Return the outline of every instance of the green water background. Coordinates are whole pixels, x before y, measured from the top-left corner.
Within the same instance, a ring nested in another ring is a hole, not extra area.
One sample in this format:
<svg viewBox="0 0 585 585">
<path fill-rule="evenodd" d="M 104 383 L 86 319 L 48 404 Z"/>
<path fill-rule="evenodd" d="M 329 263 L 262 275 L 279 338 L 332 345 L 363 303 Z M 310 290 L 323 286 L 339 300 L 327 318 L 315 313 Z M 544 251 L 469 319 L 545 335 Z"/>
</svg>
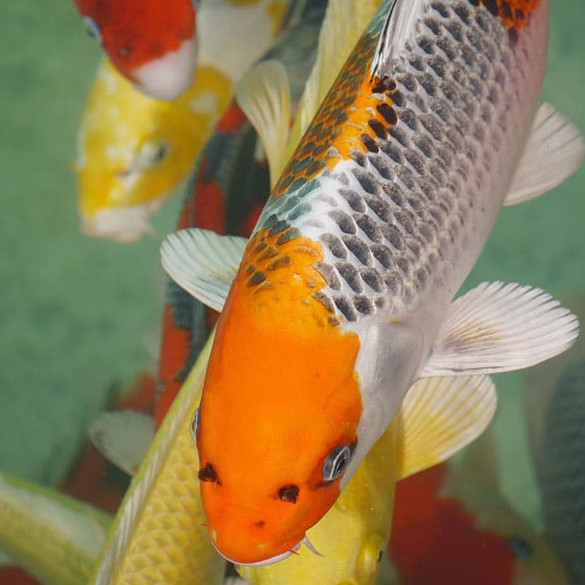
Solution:
<svg viewBox="0 0 585 585">
<path fill-rule="evenodd" d="M 78 231 L 75 178 L 69 167 L 75 156 L 77 126 L 101 52 L 86 36 L 71 2 L 31 2 L 3 2 L 0 11 L 0 469 L 44 483 L 55 484 L 65 476 L 84 439 L 88 422 L 108 401 L 115 386 L 132 379 L 140 369 L 153 365 L 143 341 L 159 325 L 162 303 L 158 247 L 162 236 L 173 228 L 177 217 L 178 197 L 154 220 L 158 236 L 127 246 L 84 238 Z M 557 190 L 537 200 L 504 210 L 467 286 L 486 280 L 515 281 L 540 287 L 556 295 L 585 290 L 585 169 L 581 170 Z M 548 71 L 543 95 L 585 131 L 585 37 L 582 33 L 585 4 L 571 0 L 555 0 L 551 7 L 551 43 Z M 501 397 L 496 424 L 503 490 L 515 507 L 535 522 L 540 522 L 538 495 L 532 472 L 521 398 L 522 375 L 512 374 L 495 377 Z"/>
</svg>

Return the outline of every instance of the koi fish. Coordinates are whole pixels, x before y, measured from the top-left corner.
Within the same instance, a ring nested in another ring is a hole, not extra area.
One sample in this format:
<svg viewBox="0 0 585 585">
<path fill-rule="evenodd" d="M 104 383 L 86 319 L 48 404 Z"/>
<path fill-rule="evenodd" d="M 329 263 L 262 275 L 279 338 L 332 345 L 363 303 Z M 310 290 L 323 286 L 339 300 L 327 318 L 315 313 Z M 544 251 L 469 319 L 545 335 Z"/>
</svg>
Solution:
<svg viewBox="0 0 585 585">
<path fill-rule="evenodd" d="M 213 135 L 205 146 L 197 163 L 177 225 L 177 230 L 194 227 L 211 230 L 219 234 L 230 234 L 249 237 L 269 194 L 268 173 L 265 158 L 257 156 L 258 142 L 250 123 L 238 104 L 234 100 L 219 122 Z M 217 318 L 217 312 L 207 308 L 169 279 L 166 295 L 167 300 L 163 313 L 162 336 L 159 364 L 160 395 L 155 414 L 157 427 L 159 425 L 193 365 Z M 296 23 L 287 27 L 277 38 L 273 46 L 264 56 L 262 60 L 278 59 L 285 66 L 288 79 L 292 85 L 291 94 L 293 107 L 298 101 L 307 77 L 307 72 L 314 59 L 317 35 L 325 10 L 325 1 L 309 3 Z"/>
<path fill-rule="evenodd" d="M 581 337 L 577 344 L 563 356 L 530 372 L 525 379 L 525 396 L 534 464 L 540 488 L 546 533 L 567 568 L 571 583 L 580 584 L 585 582 L 585 516 L 583 512 L 585 504 L 584 490 L 585 486 L 585 442 L 583 432 L 585 420 L 585 344 Z M 580 295 L 569 295 L 565 302 L 582 318 L 585 314 L 584 297 Z"/>
<path fill-rule="evenodd" d="M 12 560 L 45 585 L 81 584 L 86 583 L 111 523 L 111 517 L 87 504 L 76 500 L 49 488 L 38 486 L 24 480 L 0 473 L 0 548 Z"/>
<path fill-rule="evenodd" d="M 73 0 L 83 19 L 88 34 L 100 44 L 115 67 L 139 90 L 157 99 L 174 100 L 192 84 L 197 62 L 196 7 L 199 2 L 195 0 L 175 0 L 163 3 L 156 0 L 142 0 L 121 2 L 97 0 Z"/>
<path fill-rule="evenodd" d="M 396 488 L 394 515 L 388 552 L 402 585 L 461 585 L 472 583 L 479 585 L 518 585 L 529 583 L 536 585 L 567 585 L 568 581 L 565 571 L 550 544 L 529 525 L 508 503 L 499 491 L 496 471 L 495 450 L 491 444 L 492 436 L 489 428 L 464 454 L 459 461 L 450 460 L 399 482 Z"/>
<path fill-rule="evenodd" d="M 82 232 L 91 236 L 130 242 L 150 232 L 149 220 L 170 194 L 188 175 L 198 154 L 231 101 L 234 85 L 251 65 L 268 49 L 280 27 L 290 0 L 259 0 L 239 5 L 222 0 L 202 3 L 198 15 L 200 46 L 198 67 L 193 84 L 179 97 L 171 102 L 164 102 L 141 94 L 107 61 L 101 66 L 89 96 L 79 132 L 78 159 L 74 166 L 78 177 L 79 210 Z"/>
<path fill-rule="evenodd" d="M 453 298 L 479 256 L 502 205 L 528 200 L 561 182 L 580 165 L 584 143 L 575 128 L 547 105 L 537 110 L 546 57 L 549 4 L 544 0 L 508 2 L 384 0 L 340 73 L 276 185 L 249 241 L 192 229 L 167 236 L 161 250 L 163 266 L 177 283 L 221 314 L 195 424 L 202 498 L 211 539 L 221 555 L 239 565 L 277 562 L 293 554 L 342 493 L 360 463 L 396 415 L 409 388 L 420 378 L 502 372 L 531 366 L 566 350 L 577 336 L 577 319 L 543 291 L 513 284 L 485 283 L 453 302 Z M 545 174 L 546 185 L 536 182 Z"/>
</svg>

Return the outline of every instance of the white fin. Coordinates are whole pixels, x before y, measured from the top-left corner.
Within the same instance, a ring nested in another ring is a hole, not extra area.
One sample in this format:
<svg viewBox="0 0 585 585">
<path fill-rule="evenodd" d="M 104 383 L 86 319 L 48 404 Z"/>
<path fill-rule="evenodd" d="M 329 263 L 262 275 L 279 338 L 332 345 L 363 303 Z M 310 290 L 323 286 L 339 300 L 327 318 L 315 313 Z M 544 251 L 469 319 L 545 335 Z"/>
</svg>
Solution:
<svg viewBox="0 0 585 585">
<path fill-rule="evenodd" d="M 380 4 L 380 0 L 329 0 L 322 24 L 319 39 L 317 57 L 304 91 L 299 103 L 293 128 L 290 134 L 288 155 L 291 155 L 310 123 L 336 77 Z"/>
<path fill-rule="evenodd" d="M 376 53 L 372 63 L 372 76 L 384 77 L 389 71 L 391 61 L 403 50 L 406 40 L 414 35 L 416 20 L 420 18 L 423 13 L 427 0 L 396 0 L 391 7 L 381 34 Z"/>
<path fill-rule="evenodd" d="M 232 282 L 237 273 L 247 242 L 245 238 L 230 236 L 221 236 L 211 231 L 192 228 L 169 234 L 161 245 L 162 266 L 172 279 L 194 297 L 211 308 L 221 312 Z"/>
<path fill-rule="evenodd" d="M 585 152 L 585 143 L 583 137 L 575 125 L 548 103 L 543 103 L 537 111 L 528 140 L 512 181 L 511 187 L 503 204 L 508 206 L 523 202 L 537 197 L 551 190 L 559 185 L 572 175 L 581 165 Z"/>
<path fill-rule="evenodd" d="M 527 368 L 561 353 L 572 345 L 578 334 L 578 320 L 570 311 L 560 306 L 559 302 L 540 289 L 525 286 L 496 282 L 481 284 L 453 302 L 441 326 L 431 355 L 421 376 L 464 374 L 489 374 Z"/>
<path fill-rule="evenodd" d="M 445 460 L 477 438 L 490 423 L 496 410 L 497 396 L 494 384 L 488 376 L 458 376 L 431 378 L 417 381 L 407 393 L 398 416 L 398 435 L 403 443 L 403 458 L 398 470 L 401 479 L 437 464 Z"/>
<path fill-rule="evenodd" d="M 273 187 L 281 173 L 286 161 L 286 152 L 291 114 L 291 106 L 289 80 L 285 67 L 279 60 L 268 60 L 257 64 L 241 79 L 236 88 L 235 95 L 240 106 L 258 133 L 267 155 L 270 172 L 270 182 Z"/>
<path fill-rule="evenodd" d="M 132 410 L 105 412 L 100 413 L 92 422 L 88 430 L 89 437 L 93 444 L 105 457 L 128 475 L 134 475 L 152 442 L 154 435 L 154 420 L 151 416 Z"/>
</svg>

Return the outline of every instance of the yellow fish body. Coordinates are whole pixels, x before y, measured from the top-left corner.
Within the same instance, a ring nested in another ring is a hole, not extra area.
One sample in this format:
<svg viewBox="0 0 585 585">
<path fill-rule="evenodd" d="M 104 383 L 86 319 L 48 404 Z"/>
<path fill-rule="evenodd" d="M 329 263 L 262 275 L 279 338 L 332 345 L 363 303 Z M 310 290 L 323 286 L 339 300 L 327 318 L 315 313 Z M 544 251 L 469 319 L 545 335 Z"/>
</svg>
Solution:
<svg viewBox="0 0 585 585">
<path fill-rule="evenodd" d="M 257 0 L 244 3 L 220 0 L 203 2 L 198 13 L 199 61 L 193 84 L 176 100 L 165 102 L 143 95 L 107 61 L 102 64 L 90 93 L 79 133 L 78 159 L 75 166 L 78 177 L 79 207 L 82 232 L 88 235 L 126 242 L 134 241 L 150 231 L 149 220 L 169 195 L 188 175 L 194 161 L 232 97 L 234 85 L 245 71 L 266 51 L 280 27 L 290 0 Z"/>
</svg>

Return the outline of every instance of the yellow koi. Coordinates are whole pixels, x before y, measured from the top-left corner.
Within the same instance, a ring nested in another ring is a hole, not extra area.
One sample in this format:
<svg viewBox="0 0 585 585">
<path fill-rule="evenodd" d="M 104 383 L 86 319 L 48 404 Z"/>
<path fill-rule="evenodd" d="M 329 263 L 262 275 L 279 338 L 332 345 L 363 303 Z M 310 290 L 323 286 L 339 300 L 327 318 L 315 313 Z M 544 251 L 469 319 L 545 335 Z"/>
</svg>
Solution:
<svg viewBox="0 0 585 585">
<path fill-rule="evenodd" d="M 202 3 L 198 15 L 199 60 L 193 84 L 180 96 L 171 102 L 164 102 L 142 94 L 107 61 L 101 66 L 89 97 L 79 133 L 79 154 L 75 167 L 78 177 L 79 209 L 82 230 L 84 234 L 125 242 L 134 241 L 150 231 L 149 220 L 175 188 L 187 177 L 195 159 L 231 100 L 234 86 L 247 69 L 266 51 L 279 29 L 290 0 L 258 0 L 241 4 L 222 0 L 210 0 Z"/>
</svg>

